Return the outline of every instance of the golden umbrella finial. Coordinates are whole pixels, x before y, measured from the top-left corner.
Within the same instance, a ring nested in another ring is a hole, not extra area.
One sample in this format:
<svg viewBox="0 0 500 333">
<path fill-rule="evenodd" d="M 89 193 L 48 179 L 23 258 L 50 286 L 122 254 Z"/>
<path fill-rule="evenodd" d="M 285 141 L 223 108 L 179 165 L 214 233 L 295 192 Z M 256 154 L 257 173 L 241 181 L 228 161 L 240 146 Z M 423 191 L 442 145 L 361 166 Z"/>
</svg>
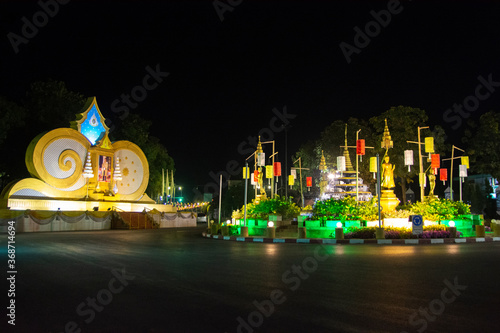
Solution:
<svg viewBox="0 0 500 333">
<path fill-rule="evenodd" d="M 381 144 L 381 148 L 385 148 L 387 151 L 389 148 L 393 148 L 393 143 L 388 127 L 387 123 L 387 119 L 385 119 L 385 126 L 382 140 Z"/>
</svg>

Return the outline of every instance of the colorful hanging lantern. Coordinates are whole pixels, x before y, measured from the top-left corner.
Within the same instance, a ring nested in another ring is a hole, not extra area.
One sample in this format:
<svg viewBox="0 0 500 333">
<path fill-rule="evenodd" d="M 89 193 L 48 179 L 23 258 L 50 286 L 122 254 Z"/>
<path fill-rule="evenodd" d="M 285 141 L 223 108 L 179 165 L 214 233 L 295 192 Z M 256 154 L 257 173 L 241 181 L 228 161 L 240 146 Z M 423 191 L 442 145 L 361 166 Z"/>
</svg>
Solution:
<svg viewBox="0 0 500 333">
<path fill-rule="evenodd" d="M 346 167 L 345 156 L 338 156 L 337 159 L 337 171 L 344 172 L 342 171 L 346 171 Z"/>
<path fill-rule="evenodd" d="M 461 159 L 461 164 L 466 166 L 467 170 L 469 167 L 469 157 L 467 156 L 462 156 Z"/>
<path fill-rule="evenodd" d="M 259 172 L 258 170 L 255 170 L 253 176 L 253 180 L 256 184 L 257 182 L 258 184 Z"/>
<path fill-rule="evenodd" d="M 281 163 L 279 162 L 275 162 L 273 166 L 274 168 L 274 176 L 281 176 Z"/>
<path fill-rule="evenodd" d="M 447 180 L 447 169 L 445 168 L 441 168 L 440 171 L 440 180 L 443 181 L 443 185 L 445 185 L 445 183 Z"/>
<path fill-rule="evenodd" d="M 377 157 L 370 157 L 370 162 L 369 169 L 370 169 L 369 171 L 373 173 L 374 180 L 376 178 L 377 168 Z"/>
<path fill-rule="evenodd" d="M 356 154 L 360 156 L 360 161 L 362 161 L 362 156 L 365 155 L 365 140 L 363 139 L 358 139 L 356 143 Z"/>
<path fill-rule="evenodd" d="M 293 176 L 294 179 L 298 178 L 296 176 L 296 169 L 294 168 L 291 169 L 291 174 L 289 175 Z"/>
<path fill-rule="evenodd" d="M 462 164 L 460 165 L 459 166 L 459 176 L 460 178 L 464 178 L 467 177 L 467 166 Z"/>
<path fill-rule="evenodd" d="M 268 165 L 264 168 L 266 168 L 266 178 L 271 179 L 273 176 L 273 167 L 272 165 Z"/>
<path fill-rule="evenodd" d="M 431 153 L 434 153 L 434 138 L 432 137 L 426 137 L 425 140 L 425 152 L 428 153 L 429 153 L 429 159 Z"/>
<path fill-rule="evenodd" d="M 439 168 L 440 168 L 440 155 L 438 154 L 431 154 L 431 168 L 435 170 Z M 434 172 L 435 174 L 437 173 L 435 172 Z"/>
<path fill-rule="evenodd" d="M 312 188 L 312 177 L 306 177 L 306 186 L 310 188 L 311 186 Z"/>
<path fill-rule="evenodd" d="M 289 175 L 288 178 L 288 183 L 290 186 L 291 188 L 294 184 L 294 181 L 295 179 L 293 175 Z"/>
<path fill-rule="evenodd" d="M 243 167 L 243 179 L 249 179 L 250 171 L 249 172 L 249 167 Z"/>
<path fill-rule="evenodd" d="M 412 171 L 411 170 L 411 166 L 414 165 L 413 154 L 413 150 L 405 150 L 404 153 L 404 158 L 405 166 L 408 166 L 408 172 Z"/>
</svg>

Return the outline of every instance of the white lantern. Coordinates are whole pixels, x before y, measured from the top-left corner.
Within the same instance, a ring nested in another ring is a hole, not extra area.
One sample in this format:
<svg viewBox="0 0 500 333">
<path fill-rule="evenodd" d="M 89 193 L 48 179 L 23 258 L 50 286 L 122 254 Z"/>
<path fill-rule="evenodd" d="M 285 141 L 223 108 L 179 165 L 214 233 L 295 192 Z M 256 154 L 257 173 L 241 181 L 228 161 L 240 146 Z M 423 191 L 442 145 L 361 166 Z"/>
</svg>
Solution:
<svg viewBox="0 0 500 333">
<path fill-rule="evenodd" d="M 337 170 L 341 172 L 346 170 L 345 156 L 338 156 L 337 159 Z"/>
<path fill-rule="evenodd" d="M 257 165 L 260 166 L 265 166 L 265 153 L 258 153 L 257 160 Z"/>
<path fill-rule="evenodd" d="M 463 178 L 467 177 L 467 166 L 462 164 L 460 165 L 459 166 L 459 177 Z"/>
</svg>

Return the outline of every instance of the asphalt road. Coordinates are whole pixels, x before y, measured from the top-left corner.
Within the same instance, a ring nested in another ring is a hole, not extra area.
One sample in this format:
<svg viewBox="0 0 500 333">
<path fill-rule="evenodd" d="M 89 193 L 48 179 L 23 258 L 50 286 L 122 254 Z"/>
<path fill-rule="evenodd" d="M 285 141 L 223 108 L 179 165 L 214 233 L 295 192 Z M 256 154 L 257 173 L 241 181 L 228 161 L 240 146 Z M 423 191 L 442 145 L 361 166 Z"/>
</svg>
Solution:
<svg viewBox="0 0 500 333">
<path fill-rule="evenodd" d="M 249 243 L 213 240 L 201 237 L 202 228 L 153 230 L 39 233 L 16 234 L 15 326 L 7 324 L 9 318 L 2 313 L 1 332 L 295 332 L 498 332 L 500 257 L 500 243 L 413 245 L 341 245 Z M 0 241 L 1 257 L 7 267 L 7 235 L 3 234 Z M 9 305 L 8 291 L 10 286 L 5 278 L 3 285 L 2 310 Z"/>
</svg>

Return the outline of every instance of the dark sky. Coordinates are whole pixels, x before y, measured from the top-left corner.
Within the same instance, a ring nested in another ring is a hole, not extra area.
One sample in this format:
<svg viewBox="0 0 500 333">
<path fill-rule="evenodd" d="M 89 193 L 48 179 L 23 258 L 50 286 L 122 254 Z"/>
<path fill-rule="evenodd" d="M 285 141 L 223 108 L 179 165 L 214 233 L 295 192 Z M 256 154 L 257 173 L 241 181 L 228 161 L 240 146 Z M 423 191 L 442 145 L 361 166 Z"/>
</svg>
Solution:
<svg viewBox="0 0 500 333">
<path fill-rule="evenodd" d="M 235 160 L 239 169 L 248 153 L 237 147 L 247 147 L 248 138 L 270 127 L 274 109 L 295 115 L 288 133 L 288 153 L 293 153 L 301 143 L 318 138 L 320 132 L 333 121 L 350 117 L 370 117 L 379 114 L 392 106 L 403 105 L 422 108 L 430 114 L 430 125 L 442 125 L 450 136 L 460 136 L 464 126 L 442 118 L 446 110 L 476 94 L 480 76 L 500 82 L 500 3 L 480 1 L 403 1 L 398 5 L 390 1 L 233 1 L 232 11 L 225 11 L 221 20 L 212 1 L 143 1 L 127 2 L 75 0 L 59 6 L 58 12 L 44 22 L 37 2 L 17 1 L 0 2 L 0 25 L 2 33 L 0 75 L 0 94 L 15 100 L 21 99 L 31 82 L 51 78 L 65 82 L 70 90 L 96 97 L 104 116 L 113 120 L 116 108 L 125 105 L 120 96 L 140 91 L 148 67 L 170 74 L 160 76 L 161 83 L 147 82 L 154 87 L 131 111 L 155 122 L 150 133 L 160 138 L 176 162 L 176 182 L 187 187 L 210 183 L 209 171 L 216 173 L 227 169 L 228 162 Z M 393 5 L 394 11 L 385 27 L 371 23 L 371 37 L 352 54 L 348 63 L 339 45 L 343 42 L 355 46 L 356 27 L 364 31 L 367 23 L 375 20 L 371 10 L 388 20 L 383 11 Z M 19 45 L 17 54 L 8 37 L 11 32 L 22 37 L 23 17 L 32 23 L 34 16 L 41 21 L 38 32 Z M 500 99 L 500 89 L 492 86 L 490 94 L 474 107 L 473 117 L 496 108 Z M 275 131 L 280 160 L 284 161 L 284 131 Z M 489 92 L 483 87 L 478 91 L 485 96 Z M 277 121 L 271 124 L 277 129 L 283 122 Z"/>
</svg>

